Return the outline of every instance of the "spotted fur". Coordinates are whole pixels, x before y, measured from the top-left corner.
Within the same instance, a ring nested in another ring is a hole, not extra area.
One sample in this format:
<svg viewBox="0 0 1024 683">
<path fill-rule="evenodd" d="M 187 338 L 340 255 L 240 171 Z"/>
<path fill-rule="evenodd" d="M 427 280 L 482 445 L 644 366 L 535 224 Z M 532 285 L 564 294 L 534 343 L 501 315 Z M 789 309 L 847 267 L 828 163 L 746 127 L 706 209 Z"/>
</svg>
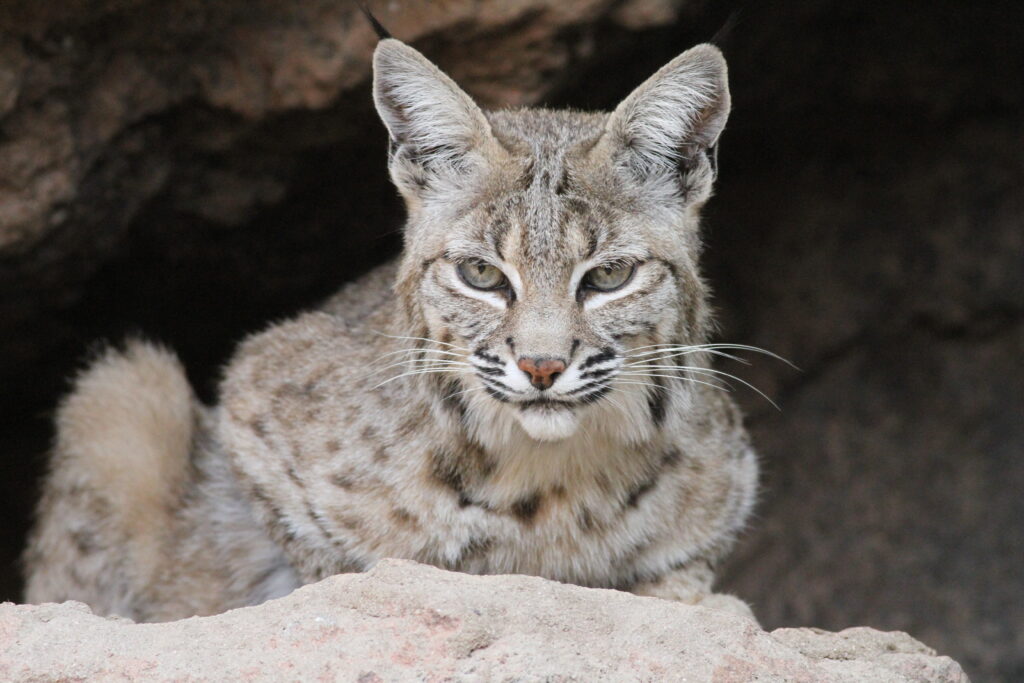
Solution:
<svg viewBox="0 0 1024 683">
<path fill-rule="evenodd" d="M 174 358 L 143 343 L 107 356 L 85 374 L 62 409 L 55 457 L 29 552 L 29 601 L 80 598 L 99 610 L 151 621 L 213 612 L 264 600 L 333 573 L 365 570 L 383 557 L 401 557 L 469 573 L 530 573 L 562 581 L 747 610 L 738 600 L 710 593 L 714 567 L 747 519 L 756 488 L 757 464 L 733 402 L 716 389 L 706 346 L 710 323 L 706 288 L 698 272 L 698 213 L 712 190 L 715 148 L 730 107 L 724 60 L 713 46 L 697 46 L 668 64 L 610 114 L 529 109 L 486 113 L 420 53 L 394 40 L 383 40 L 375 53 L 374 99 L 391 137 L 390 171 L 408 207 L 404 255 L 345 288 L 320 309 L 272 327 L 244 341 L 226 371 L 216 409 L 197 405 Z M 497 284 L 482 289 L 465 278 L 470 265 Z M 615 288 L 594 286 L 597 270 L 616 281 Z M 140 476 L 126 477 L 121 466 L 139 468 Z M 674 355 L 644 349 L 690 349 Z"/>
</svg>

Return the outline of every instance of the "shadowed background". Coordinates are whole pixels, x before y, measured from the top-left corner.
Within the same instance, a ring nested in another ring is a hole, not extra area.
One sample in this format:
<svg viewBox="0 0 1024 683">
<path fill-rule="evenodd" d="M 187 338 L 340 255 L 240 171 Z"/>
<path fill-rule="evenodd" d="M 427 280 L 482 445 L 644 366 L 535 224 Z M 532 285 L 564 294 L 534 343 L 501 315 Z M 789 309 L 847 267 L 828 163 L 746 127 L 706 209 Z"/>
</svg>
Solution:
<svg viewBox="0 0 1024 683">
<path fill-rule="evenodd" d="M 737 19 L 719 41 L 729 59 L 734 109 L 721 146 L 718 190 L 705 213 L 705 271 L 716 292 L 722 340 L 764 346 L 796 362 L 801 373 L 759 357 L 751 367 L 728 367 L 776 399 L 781 413 L 748 391 L 738 391 L 764 464 L 764 489 L 757 517 L 722 574 L 722 587 L 752 602 L 764 625 L 866 626 L 904 630 L 957 660 L 978 680 L 1024 680 L 1024 367 L 1024 49 L 1024 7 L 1017 3 L 712 3 L 696 0 L 432 2 L 375 3 L 374 8 L 392 33 L 416 46 L 487 106 L 538 104 L 608 109 L 657 68 L 687 47 L 712 37 L 738 7 Z M 212 398 L 219 368 L 240 336 L 308 306 L 398 250 L 403 211 L 385 173 L 385 133 L 372 110 L 367 79 L 374 36 L 350 3 L 336 1 L 60 0 L 44 4 L 11 0 L 0 7 L 0 388 L 0 598 L 18 600 L 21 586 L 17 565 L 51 434 L 49 418 L 71 375 L 98 341 L 140 331 L 179 350 L 202 397 Z"/>
</svg>

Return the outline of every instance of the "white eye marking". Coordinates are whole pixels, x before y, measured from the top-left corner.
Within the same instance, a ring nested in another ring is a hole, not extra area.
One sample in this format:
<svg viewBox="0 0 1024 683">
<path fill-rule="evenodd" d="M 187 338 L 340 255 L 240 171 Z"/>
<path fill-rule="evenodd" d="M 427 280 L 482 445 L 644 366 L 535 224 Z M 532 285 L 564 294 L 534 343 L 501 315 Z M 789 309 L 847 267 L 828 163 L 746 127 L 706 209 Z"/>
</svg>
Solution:
<svg viewBox="0 0 1024 683">
<path fill-rule="evenodd" d="M 510 263 L 503 261 L 499 261 L 499 264 L 509 281 L 517 297 L 522 297 L 523 291 L 523 282 L 516 268 Z"/>
<path fill-rule="evenodd" d="M 498 309 L 508 309 L 508 297 L 501 287 L 489 289 L 482 289 L 467 283 L 465 277 L 458 271 L 461 264 L 447 263 L 448 277 L 454 286 L 459 292 L 467 296 L 487 303 Z M 507 278 L 506 285 L 510 285 L 516 297 L 522 292 L 520 275 L 511 265 L 504 262 L 499 262 L 499 266 L 490 266 L 503 275 L 503 279 Z"/>
<path fill-rule="evenodd" d="M 586 297 L 584 304 L 584 310 L 590 310 L 601 306 L 612 301 L 622 298 L 634 292 L 638 287 L 637 282 L 631 282 L 619 289 L 609 292 L 594 292 Z"/>
</svg>

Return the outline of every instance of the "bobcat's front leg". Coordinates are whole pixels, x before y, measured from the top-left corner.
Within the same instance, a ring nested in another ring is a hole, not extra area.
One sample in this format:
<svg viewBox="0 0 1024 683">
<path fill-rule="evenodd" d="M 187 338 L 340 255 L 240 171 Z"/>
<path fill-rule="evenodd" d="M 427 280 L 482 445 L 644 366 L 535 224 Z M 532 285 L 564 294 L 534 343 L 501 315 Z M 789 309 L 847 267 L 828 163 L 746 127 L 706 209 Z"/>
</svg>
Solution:
<svg viewBox="0 0 1024 683">
<path fill-rule="evenodd" d="M 723 610 L 757 621 L 750 607 L 742 600 L 732 595 L 711 592 L 714 574 L 708 562 L 703 560 L 690 563 L 680 569 L 674 570 L 654 581 L 637 584 L 629 591 L 637 595 L 654 597 Z"/>
</svg>

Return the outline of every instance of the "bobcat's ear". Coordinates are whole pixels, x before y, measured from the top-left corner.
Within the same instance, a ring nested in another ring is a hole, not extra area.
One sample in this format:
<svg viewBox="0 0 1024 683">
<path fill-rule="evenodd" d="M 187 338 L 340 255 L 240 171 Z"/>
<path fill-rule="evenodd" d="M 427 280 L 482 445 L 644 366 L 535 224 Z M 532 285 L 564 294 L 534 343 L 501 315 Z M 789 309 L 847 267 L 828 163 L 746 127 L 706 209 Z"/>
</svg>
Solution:
<svg viewBox="0 0 1024 683">
<path fill-rule="evenodd" d="M 639 182 L 662 182 L 667 178 L 679 178 L 683 187 L 677 189 L 688 199 L 707 199 L 716 173 L 716 144 L 728 117 L 730 105 L 726 62 L 719 49 L 704 43 L 684 52 L 666 65 L 630 94 L 609 117 L 605 131 L 616 163 Z"/>
<path fill-rule="evenodd" d="M 393 180 L 403 192 L 418 193 L 435 175 L 459 175 L 472 164 L 472 153 L 492 138 L 489 124 L 479 107 L 446 75 L 416 50 L 395 39 L 386 39 L 379 42 L 374 55 L 373 97 L 378 112 L 389 132 L 392 144 L 390 167 Z"/>
</svg>

